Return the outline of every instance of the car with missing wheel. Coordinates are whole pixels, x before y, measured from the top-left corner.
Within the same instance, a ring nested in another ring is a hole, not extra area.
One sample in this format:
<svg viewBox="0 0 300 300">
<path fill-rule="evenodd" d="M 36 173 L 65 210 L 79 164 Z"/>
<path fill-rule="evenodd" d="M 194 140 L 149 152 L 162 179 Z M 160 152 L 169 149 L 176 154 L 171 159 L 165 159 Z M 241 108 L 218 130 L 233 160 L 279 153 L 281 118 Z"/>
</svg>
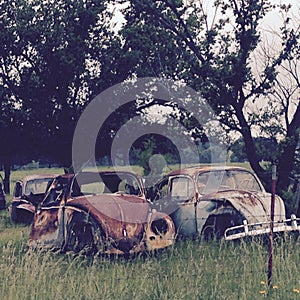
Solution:
<svg viewBox="0 0 300 300">
<path fill-rule="evenodd" d="M 32 223 L 33 218 L 38 206 L 44 198 L 47 187 L 48 187 L 57 175 L 58 174 L 36 174 L 32 175 L 29 175 L 16 182 L 14 187 L 13 198 L 9 206 L 9 210 L 10 216 L 12 221 L 16 223 L 21 223 L 28 224 Z"/>
<path fill-rule="evenodd" d="M 122 171 L 105 171 L 101 172 L 81 172 L 77 174 L 67 174 L 56 177 L 48 189 L 45 197 L 34 217 L 30 234 L 29 246 L 54 250 L 80 252 L 91 254 L 97 253 L 116 254 L 131 254 L 143 251 L 150 251 L 167 247 L 173 244 L 175 239 L 175 226 L 170 216 L 151 208 L 150 203 L 146 200 L 144 190 L 142 178 L 130 172 Z"/>
<path fill-rule="evenodd" d="M 224 238 L 230 240 L 252 235 L 258 235 L 270 232 L 271 210 L 271 194 L 267 193 L 260 181 L 254 173 L 244 168 L 231 166 L 195 166 L 174 171 L 167 175 L 152 187 L 148 193 L 148 197 L 151 201 L 154 207 L 170 215 L 174 222 L 178 236 L 191 237 L 200 236 L 208 239 L 215 238 L 219 239 Z M 299 220 L 294 217 L 286 221 L 285 205 L 283 201 L 277 194 L 275 198 L 273 230 L 278 232 L 285 231 L 299 230 Z"/>
</svg>

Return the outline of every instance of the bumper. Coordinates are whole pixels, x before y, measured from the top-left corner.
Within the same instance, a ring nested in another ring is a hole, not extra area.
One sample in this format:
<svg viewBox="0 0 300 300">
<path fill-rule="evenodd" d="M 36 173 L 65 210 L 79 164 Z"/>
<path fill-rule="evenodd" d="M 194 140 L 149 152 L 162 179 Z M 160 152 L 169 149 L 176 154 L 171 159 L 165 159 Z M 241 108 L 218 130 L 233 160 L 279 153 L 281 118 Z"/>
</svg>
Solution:
<svg viewBox="0 0 300 300">
<path fill-rule="evenodd" d="M 225 240 L 232 240 L 239 239 L 244 237 L 257 236 L 266 234 L 270 234 L 271 230 L 270 222 L 264 222 L 258 223 L 248 224 L 246 220 L 244 220 L 244 224 L 242 225 L 231 227 L 226 229 L 224 236 Z M 296 218 L 295 214 L 290 216 L 292 217 L 289 219 L 273 222 L 273 233 L 283 233 L 287 232 L 300 231 L 300 218 Z"/>
</svg>

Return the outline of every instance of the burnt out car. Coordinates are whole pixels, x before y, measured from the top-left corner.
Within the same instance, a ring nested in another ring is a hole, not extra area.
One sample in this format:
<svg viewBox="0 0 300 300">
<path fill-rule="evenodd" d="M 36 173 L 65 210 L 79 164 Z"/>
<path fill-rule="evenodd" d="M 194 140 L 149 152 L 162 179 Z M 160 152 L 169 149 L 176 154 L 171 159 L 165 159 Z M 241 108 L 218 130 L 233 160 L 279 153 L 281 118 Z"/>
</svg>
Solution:
<svg viewBox="0 0 300 300">
<path fill-rule="evenodd" d="M 152 210 L 149 203 L 145 197 L 141 178 L 134 174 L 122 171 L 124 172 L 84 172 L 77 174 L 68 174 L 57 177 L 50 186 L 43 201 L 34 218 L 30 235 L 29 246 L 57 250 L 64 252 L 69 251 L 91 253 L 122 254 L 130 254 L 147 250 L 154 250 L 164 248 L 173 244 L 175 237 L 175 227 L 171 218 L 166 214 Z"/>
<path fill-rule="evenodd" d="M 0 210 L 2 210 L 6 209 L 6 196 L 3 188 L 4 188 L 2 176 L 0 174 Z"/>
<path fill-rule="evenodd" d="M 9 207 L 9 211 L 12 222 L 30 224 L 36 211 L 39 204 L 44 198 L 47 188 L 57 175 L 49 174 L 41 174 L 37 175 L 29 175 L 20 180 L 16 182 L 14 189 L 12 202 Z"/>
<path fill-rule="evenodd" d="M 201 236 L 205 238 L 210 238 L 214 237 L 219 238 L 234 239 L 249 235 L 255 235 L 269 232 L 270 225 L 271 199 L 271 194 L 266 192 L 263 186 L 257 177 L 251 172 L 246 169 L 238 167 L 218 166 L 212 166 L 206 167 L 200 166 L 187 168 L 172 172 L 159 181 L 152 189 L 150 196 L 153 206 L 171 216 L 175 224 L 178 235 L 188 237 Z M 292 230 L 290 223 L 284 221 L 286 217 L 285 212 L 285 207 L 282 199 L 278 196 L 275 197 L 274 226 L 274 231 Z M 295 229 L 299 228 L 296 223 Z"/>
</svg>

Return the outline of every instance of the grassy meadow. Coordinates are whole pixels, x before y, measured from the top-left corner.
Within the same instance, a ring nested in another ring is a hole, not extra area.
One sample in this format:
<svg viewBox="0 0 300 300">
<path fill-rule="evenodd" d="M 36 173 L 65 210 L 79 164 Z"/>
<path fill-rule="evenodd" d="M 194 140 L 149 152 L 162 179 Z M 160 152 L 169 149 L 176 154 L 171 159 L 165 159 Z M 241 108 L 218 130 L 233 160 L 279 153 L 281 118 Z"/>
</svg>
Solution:
<svg viewBox="0 0 300 300">
<path fill-rule="evenodd" d="M 178 241 L 174 246 L 157 253 L 145 253 L 130 258 L 101 256 L 87 257 L 80 255 L 39 252 L 27 248 L 27 243 L 30 227 L 12 224 L 6 211 L 0 211 L 0 299 L 13 300 L 41 299 L 45 300 L 76 299 L 84 300 L 91 299 L 138 299 L 200 299 L 207 300 L 228 299 L 233 300 L 250 299 L 300 299 L 300 239 L 293 236 L 287 236 L 277 237 L 274 244 L 273 272 L 272 283 L 269 289 L 266 283 L 267 279 L 268 247 L 266 242 L 260 239 L 249 241 L 244 240 L 236 242 L 216 241 L 208 242 L 197 240 Z M 30 171 L 12 172 L 12 183 L 23 176 Z M 49 170 L 31 170 L 32 173 L 41 172 L 62 173 L 58 168 Z"/>
</svg>

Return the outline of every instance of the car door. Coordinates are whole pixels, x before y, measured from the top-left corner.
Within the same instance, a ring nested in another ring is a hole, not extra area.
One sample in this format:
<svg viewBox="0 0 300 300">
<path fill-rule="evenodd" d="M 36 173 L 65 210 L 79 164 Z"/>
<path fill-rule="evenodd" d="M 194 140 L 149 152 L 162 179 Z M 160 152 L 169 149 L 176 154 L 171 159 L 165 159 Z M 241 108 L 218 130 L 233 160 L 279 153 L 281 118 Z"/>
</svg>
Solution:
<svg viewBox="0 0 300 300">
<path fill-rule="evenodd" d="M 197 219 L 196 210 L 197 202 L 195 188 L 193 180 L 189 176 L 183 175 L 176 175 L 178 176 L 171 177 L 169 181 L 170 195 L 170 201 L 173 205 L 174 209 L 171 215 L 176 227 L 178 235 L 189 236 L 193 236 L 197 234 Z"/>
<path fill-rule="evenodd" d="M 173 220 L 178 234 L 186 236 L 194 236 L 197 232 L 196 209 L 196 205 L 197 205 L 195 189 L 193 181 L 189 176 L 183 175 L 178 175 L 176 176 L 172 176 L 165 178 L 159 182 L 156 186 L 156 191 L 153 200 L 155 207 L 171 216 Z"/>
</svg>

